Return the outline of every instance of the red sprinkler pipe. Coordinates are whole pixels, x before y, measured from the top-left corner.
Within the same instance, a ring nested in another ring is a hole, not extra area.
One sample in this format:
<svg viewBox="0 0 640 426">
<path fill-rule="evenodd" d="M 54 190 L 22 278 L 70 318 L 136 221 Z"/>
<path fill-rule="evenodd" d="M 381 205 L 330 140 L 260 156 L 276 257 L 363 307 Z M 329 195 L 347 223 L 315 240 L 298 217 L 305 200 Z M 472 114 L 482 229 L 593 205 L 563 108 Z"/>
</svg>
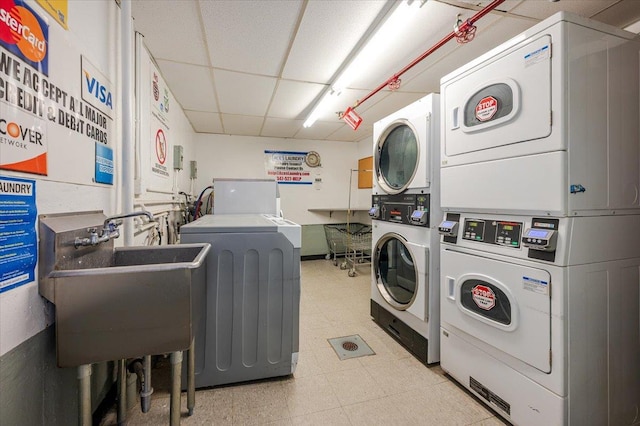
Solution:
<svg viewBox="0 0 640 426">
<path fill-rule="evenodd" d="M 367 95 L 361 100 L 357 101 L 353 108 L 354 109 L 386 87 L 392 82 L 398 80 L 400 76 L 451 40 L 456 36 L 456 31 L 453 31 L 446 36 L 429 49 L 422 54 Z M 459 30 L 463 31 L 469 27 L 505 1 L 506 0 L 495 0 L 478 12 L 460 26 Z"/>
</svg>

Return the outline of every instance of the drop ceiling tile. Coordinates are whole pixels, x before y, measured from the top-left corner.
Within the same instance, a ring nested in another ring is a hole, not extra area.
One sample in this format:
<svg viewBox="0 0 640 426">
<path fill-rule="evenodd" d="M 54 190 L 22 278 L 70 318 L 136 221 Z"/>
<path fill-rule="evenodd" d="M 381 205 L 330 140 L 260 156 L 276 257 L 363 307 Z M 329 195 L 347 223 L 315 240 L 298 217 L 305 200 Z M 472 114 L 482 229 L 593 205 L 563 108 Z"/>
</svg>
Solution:
<svg viewBox="0 0 640 426">
<path fill-rule="evenodd" d="M 557 12 L 561 11 L 565 11 L 577 14 L 586 17 L 590 17 L 602 11 L 617 2 L 619 0 L 588 0 L 572 1 L 564 0 L 555 2 L 545 1 L 524 1 L 519 5 L 513 8 L 510 12 L 516 14 L 543 20 Z"/>
<path fill-rule="evenodd" d="M 357 111 L 363 119 L 361 126 L 366 123 L 370 125 L 406 106 L 423 97 L 428 93 L 415 93 L 395 92 L 393 93 L 387 93 L 385 97 L 382 97 L 375 102 L 375 97 L 369 100 L 370 104 L 368 103 L 363 104 Z M 382 96 L 381 93 L 375 96 Z"/>
<path fill-rule="evenodd" d="M 274 118 L 266 118 L 260 136 L 271 137 L 292 138 L 302 126 L 304 120 L 297 120 Z"/>
<path fill-rule="evenodd" d="M 350 106 L 352 106 L 360 99 L 364 98 L 368 93 L 368 91 L 362 90 L 356 90 L 346 89 L 338 96 L 332 96 L 327 102 L 318 118 L 319 121 L 331 121 L 338 120 L 338 113 L 343 112 Z"/>
<path fill-rule="evenodd" d="M 195 132 L 200 133 L 213 133 L 220 134 L 224 133 L 223 130 L 219 114 L 207 112 L 184 110 L 185 114 L 192 126 Z"/>
<path fill-rule="evenodd" d="M 415 92 L 425 90 L 429 92 L 440 92 L 440 79 L 448 74 L 531 27 L 536 24 L 527 19 L 504 17 L 488 26 L 479 21 L 476 36 L 472 42 L 460 45 L 454 42 L 447 46 L 449 50 L 446 55 L 434 63 L 426 63 L 427 67 L 423 68 L 421 73 L 405 83 L 403 83 L 402 90 Z"/>
<path fill-rule="evenodd" d="M 268 112 L 269 117 L 289 118 L 291 119 L 298 118 L 306 118 L 301 116 L 307 108 L 322 91 L 326 87 L 319 84 L 282 80 L 277 84 L 276 92 Z"/>
<path fill-rule="evenodd" d="M 640 19 L 640 2 L 636 0 L 624 0 L 612 6 L 593 16 L 593 19 L 621 28 L 625 27 L 634 23 Z"/>
<path fill-rule="evenodd" d="M 134 18 L 134 29 L 145 36 L 145 43 L 154 57 L 158 59 L 164 59 L 198 65 L 209 65 L 208 55 L 201 28 L 197 3 L 177 0 L 166 0 L 161 3 L 163 7 L 158 7 L 158 2 L 145 0 L 134 0 L 131 5 Z"/>
<path fill-rule="evenodd" d="M 218 112 L 218 107 L 216 101 L 212 82 L 210 69 L 206 67 L 166 61 L 158 59 L 157 63 L 168 85 L 178 101 L 184 109 L 195 110 L 209 112 Z"/>
<path fill-rule="evenodd" d="M 463 9 L 469 9 L 470 6 L 473 7 L 473 11 L 479 10 L 489 5 L 493 0 L 447 0 L 448 3 L 462 8 Z M 497 6 L 495 10 L 504 12 L 512 10 L 516 6 L 526 0 L 506 0 L 506 1 Z M 542 0 L 536 0 L 539 1 L 544 1 Z"/>
<path fill-rule="evenodd" d="M 312 1 L 308 3 L 306 9 L 283 71 L 283 78 L 289 79 L 322 83 L 327 83 L 374 21 L 386 4 L 382 1 L 352 0 L 348 1 Z"/>
<path fill-rule="evenodd" d="M 327 138 L 328 140 L 332 140 L 348 142 L 357 142 L 362 140 L 368 137 L 372 136 L 373 130 L 372 126 L 368 125 L 363 122 L 357 130 L 355 131 L 349 126 L 345 124 L 340 128 L 331 134 Z"/>
<path fill-rule="evenodd" d="M 225 134 L 234 135 L 247 135 L 256 136 L 260 134 L 260 130 L 264 121 L 263 117 L 245 115 L 221 114 Z"/>
<path fill-rule="evenodd" d="M 217 91 L 220 110 L 226 114 L 236 114 L 243 115 L 262 116 L 266 115 L 268 106 L 273 94 L 276 82 L 275 78 L 225 71 L 216 69 L 214 72 L 215 86 Z"/>
<path fill-rule="evenodd" d="M 294 34 L 303 1 L 270 0 L 268 1 L 198 1 L 201 10 L 211 59 L 213 67 L 264 75 L 277 76 L 285 59 L 291 39 Z"/>
<path fill-rule="evenodd" d="M 303 127 L 293 136 L 297 139 L 306 139 L 325 140 L 331 134 L 340 128 L 344 123 L 340 121 L 336 120 L 334 121 L 317 121 L 312 127 L 306 128 Z"/>
</svg>

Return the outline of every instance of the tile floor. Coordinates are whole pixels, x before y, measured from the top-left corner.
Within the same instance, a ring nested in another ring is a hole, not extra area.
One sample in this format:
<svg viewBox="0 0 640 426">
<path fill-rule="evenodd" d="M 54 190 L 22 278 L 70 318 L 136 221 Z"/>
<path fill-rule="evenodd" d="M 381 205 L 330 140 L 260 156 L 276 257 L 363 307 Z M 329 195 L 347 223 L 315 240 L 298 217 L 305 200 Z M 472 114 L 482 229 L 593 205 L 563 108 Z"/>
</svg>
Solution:
<svg viewBox="0 0 640 426">
<path fill-rule="evenodd" d="M 505 423 L 446 377 L 439 367 L 426 368 L 372 321 L 369 314 L 370 300 L 370 270 L 368 265 L 359 266 L 357 277 L 351 278 L 328 260 L 302 261 L 301 285 L 300 353 L 298 366 L 293 376 L 237 385 L 197 390 L 194 416 L 186 415 L 186 396 L 182 394 L 182 425 L 248 425 L 252 424 L 291 425 L 457 425 L 501 426 Z M 153 377 L 154 391 L 150 413 L 142 414 L 138 405 L 127 413 L 127 425 L 169 425 L 168 361 L 160 361 Z M 326 339 L 359 334 L 374 351 L 375 355 L 340 361 Z M 101 426 L 115 424 L 115 407 L 102 419 Z"/>
</svg>

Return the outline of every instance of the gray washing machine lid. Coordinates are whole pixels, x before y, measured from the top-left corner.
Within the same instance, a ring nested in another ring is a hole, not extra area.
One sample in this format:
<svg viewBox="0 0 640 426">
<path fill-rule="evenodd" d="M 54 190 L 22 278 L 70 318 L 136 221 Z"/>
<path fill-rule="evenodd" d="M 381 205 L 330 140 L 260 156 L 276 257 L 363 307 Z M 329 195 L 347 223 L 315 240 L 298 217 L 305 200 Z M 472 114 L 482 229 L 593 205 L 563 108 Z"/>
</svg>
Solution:
<svg viewBox="0 0 640 426">
<path fill-rule="evenodd" d="M 282 233 L 292 244 L 296 248 L 301 248 L 301 226 L 288 220 L 275 215 L 267 214 L 215 214 L 204 216 L 191 223 L 183 225 L 180 229 L 181 234 L 233 233 L 257 233 L 261 232 Z"/>
</svg>

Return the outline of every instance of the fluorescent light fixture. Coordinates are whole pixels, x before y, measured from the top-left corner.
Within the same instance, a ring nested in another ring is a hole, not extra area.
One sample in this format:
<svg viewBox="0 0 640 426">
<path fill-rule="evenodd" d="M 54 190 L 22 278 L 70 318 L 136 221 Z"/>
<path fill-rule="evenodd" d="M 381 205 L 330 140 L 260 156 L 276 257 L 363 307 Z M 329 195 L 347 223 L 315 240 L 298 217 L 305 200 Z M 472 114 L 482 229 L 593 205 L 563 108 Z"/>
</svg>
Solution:
<svg viewBox="0 0 640 426">
<path fill-rule="evenodd" d="M 418 9 L 425 2 L 418 3 L 418 7 L 411 7 L 412 0 L 403 2 L 396 7 L 391 14 L 370 38 L 349 64 L 331 85 L 322 98 L 315 106 L 303 125 L 306 128 L 311 127 L 319 117 L 321 115 L 326 112 L 328 104 L 330 105 L 335 97 L 339 96 L 342 90 L 348 87 L 358 75 L 366 71 L 371 63 L 378 57 L 386 52 L 400 40 L 404 35 L 401 29 L 407 26 L 409 20 L 414 19 L 419 16 Z"/>
</svg>

